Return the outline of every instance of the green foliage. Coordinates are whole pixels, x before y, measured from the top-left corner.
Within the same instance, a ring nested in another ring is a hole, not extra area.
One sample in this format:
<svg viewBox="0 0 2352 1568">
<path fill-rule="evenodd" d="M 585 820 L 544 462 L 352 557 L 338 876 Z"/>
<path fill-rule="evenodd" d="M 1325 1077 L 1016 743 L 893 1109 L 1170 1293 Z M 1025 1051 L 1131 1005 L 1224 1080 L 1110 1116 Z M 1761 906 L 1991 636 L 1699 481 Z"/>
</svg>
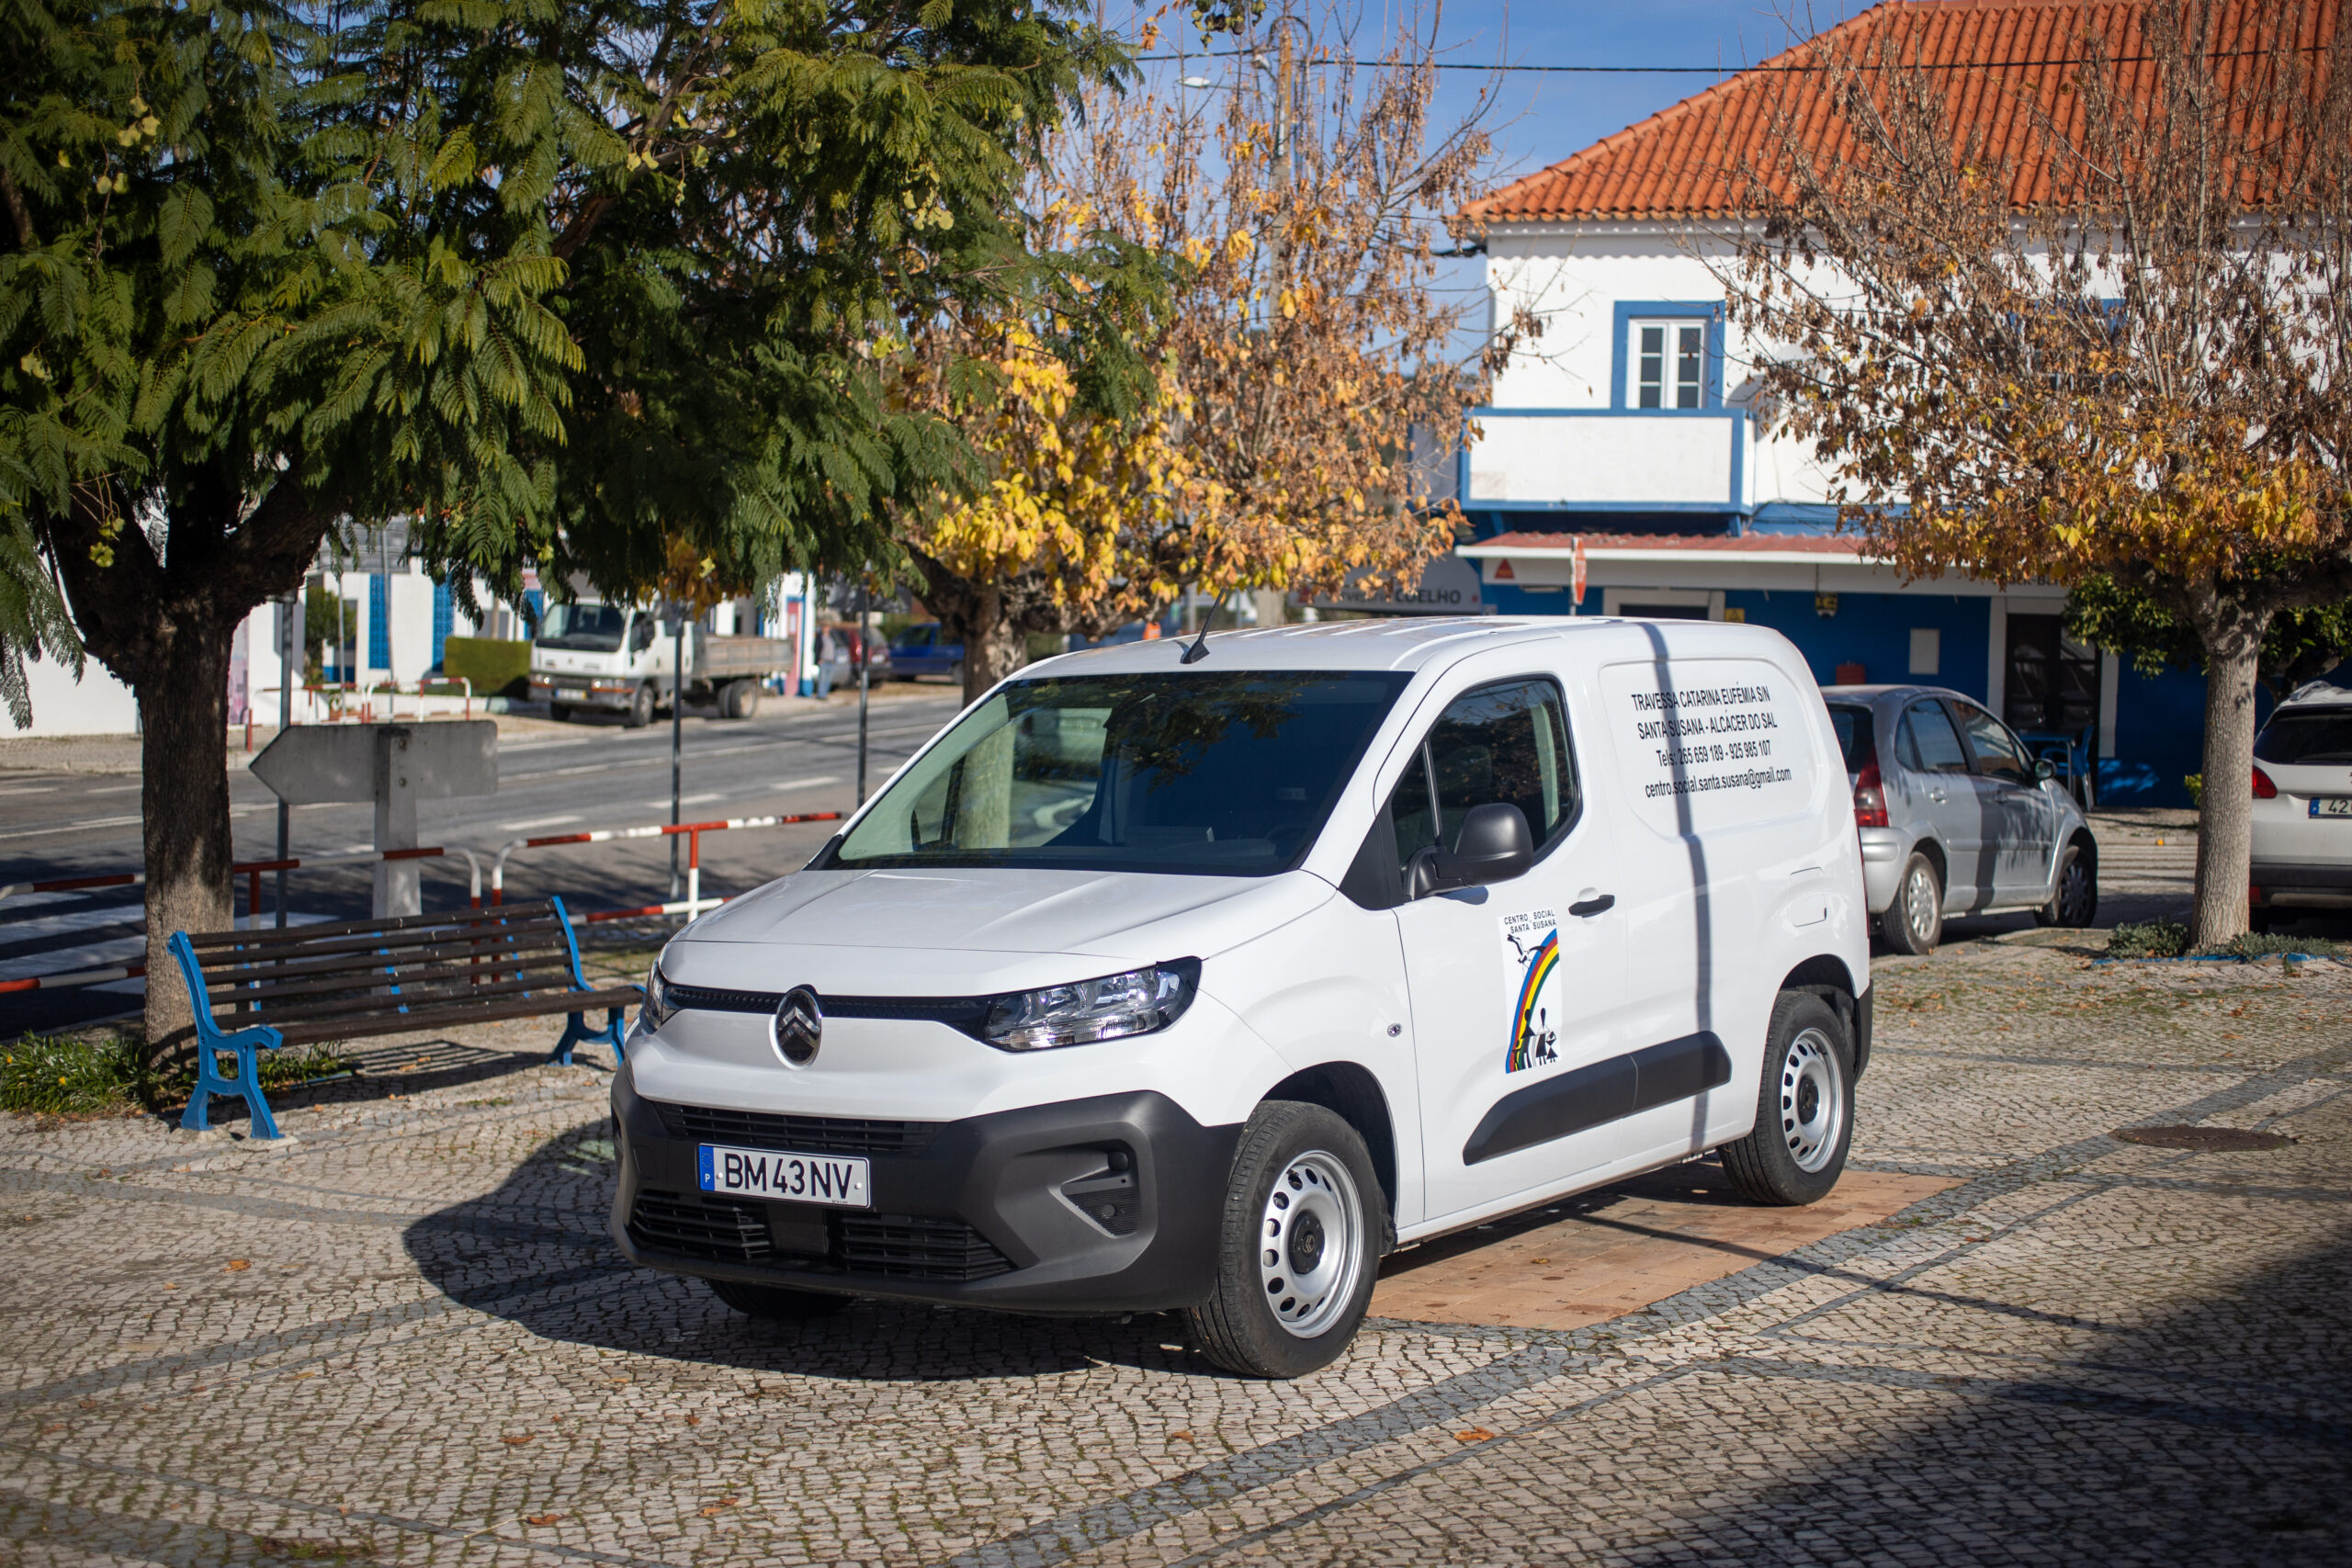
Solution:
<svg viewBox="0 0 2352 1568">
<path fill-rule="evenodd" d="M 2199 635 L 2187 620 L 2162 606 L 2152 596 L 2110 576 L 2099 575 L 2084 580 L 2070 594 L 2065 619 L 2066 636 L 2131 660 L 2135 671 L 2149 678 L 2173 669 L 2202 674 L 2207 659 Z M 2313 606 L 2278 610 L 2271 618 L 2260 652 L 2256 674 L 2274 700 L 2282 700 L 2301 684 L 2322 678 L 2352 655 L 2352 600 Z"/>
<path fill-rule="evenodd" d="M 2189 934 L 2188 927 L 2177 921 L 2160 920 L 2119 924 L 2110 935 L 2107 952 L 2108 957 L 2122 959 L 2178 957 L 2187 953 Z"/>
<path fill-rule="evenodd" d="M 2201 773 L 2183 775 L 2183 784 L 2190 796 L 2192 808 L 2201 810 L 2201 801 L 2203 780 Z"/>
<path fill-rule="evenodd" d="M 0 1048 L 0 1110 L 22 1113 L 84 1115 L 124 1114 L 184 1102 L 194 1080 L 191 1068 L 159 1069 L 136 1040 L 119 1035 L 98 1038 L 28 1035 Z M 354 1070 L 355 1062 L 330 1045 L 262 1052 L 257 1068 L 261 1085 L 266 1093 Z M 224 1069 L 233 1077 L 235 1069 L 224 1060 Z"/>
<path fill-rule="evenodd" d="M 13 456 L 0 422 L 0 698 L 17 728 L 28 728 L 33 719 L 24 660 L 47 657 L 72 669 L 78 679 L 84 668 L 83 649 L 63 601 L 40 553 L 38 539 L 16 493 Z"/>
<path fill-rule="evenodd" d="M 531 645 L 526 641 L 450 637 L 446 640 L 442 671 L 450 680 L 468 679 L 476 696 L 493 694 L 519 695 L 527 684 Z"/>
<path fill-rule="evenodd" d="M 2213 955 L 2250 959 L 2280 954 L 2290 954 L 2338 958 L 2352 956 L 2352 951 L 2343 943 L 2323 938 L 2292 936 L 2280 933 L 2245 933 L 2211 951 Z"/>
</svg>

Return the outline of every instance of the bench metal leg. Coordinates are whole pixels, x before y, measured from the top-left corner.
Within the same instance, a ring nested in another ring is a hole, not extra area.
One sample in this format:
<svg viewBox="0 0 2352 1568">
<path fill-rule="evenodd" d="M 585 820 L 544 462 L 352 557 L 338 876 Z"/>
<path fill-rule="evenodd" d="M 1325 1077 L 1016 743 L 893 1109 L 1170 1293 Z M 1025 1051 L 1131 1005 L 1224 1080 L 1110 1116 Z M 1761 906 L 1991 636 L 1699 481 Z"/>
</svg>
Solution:
<svg viewBox="0 0 2352 1568">
<path fill-rule="evenodd" d="M 572 1047 L 578 1043 L 605 1043 L 612 1049 L 616 1066 L 625 1061 L 623 1042 L 626 1007 L 608 1008 L 608 1021 L 602 1028 L 592 1029 L 586 1024 L 584 1011 L 574 1011 L 569 1015 L 564 1032 L 551 1053 L 550 1061 L 562 1066 L 572 1065 Z"/>
<path fill-rule="evenodd" d="M 180 1124 L 190 1131 L 208 1130 L 209 1100 L 213 1094 L 238 1096 L 248 1104 L 252 1139 L 274 1140 L 281 1136 L 258 1080 L 258 1051 L 254 1043 L 246 1043 L 229 1047 L 200 1045 L 197 1054 L 197 1078 Z M 234 1050 L 239 1076 L 233 1080 L 221 1076 L 218 1067 L 218 1055 L 222 1048 Z"/>
</svg>

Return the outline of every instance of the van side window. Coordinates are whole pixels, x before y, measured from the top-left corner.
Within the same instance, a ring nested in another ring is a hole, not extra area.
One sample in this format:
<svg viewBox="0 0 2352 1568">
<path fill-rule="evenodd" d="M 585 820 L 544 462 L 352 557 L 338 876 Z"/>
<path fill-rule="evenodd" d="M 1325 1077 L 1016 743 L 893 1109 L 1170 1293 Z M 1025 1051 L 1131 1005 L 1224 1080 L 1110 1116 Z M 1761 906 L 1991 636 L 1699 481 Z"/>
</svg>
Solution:
<svg viewBox="0 0 2352 1568">
<path fill-rule="evenodd" d="M 2001 722 L 1984 710 L 1966 705 L 1955 705 L 1981 773 L 2030 786 L 2034 781 L 2032 763 L 2022 745 Z"/>
<path fill-rule="evenodd" d="M 1539 849 L 1555 840 L 1577 813 L 1578 790 L 1559 690 L 1547 680 L 1524 679 L 1483 687 L 1454 700 L 1439 717 L 1391 799 L 1401 872 L 1421 848 L 1439 843 L 1452 849 L 1469 809 L 1483 803 L 1505 802 L 1521 807 Z"/>
<path fill-rule="evenodd" d="M 1967 755 L 1941 705 L 1931 700 L 1914 703 L 1904 714 L 1899 740 L 1901 758 L 1905 766 L 1916 772 L 1965 773 L 1971 772 Z"/>
</svg>

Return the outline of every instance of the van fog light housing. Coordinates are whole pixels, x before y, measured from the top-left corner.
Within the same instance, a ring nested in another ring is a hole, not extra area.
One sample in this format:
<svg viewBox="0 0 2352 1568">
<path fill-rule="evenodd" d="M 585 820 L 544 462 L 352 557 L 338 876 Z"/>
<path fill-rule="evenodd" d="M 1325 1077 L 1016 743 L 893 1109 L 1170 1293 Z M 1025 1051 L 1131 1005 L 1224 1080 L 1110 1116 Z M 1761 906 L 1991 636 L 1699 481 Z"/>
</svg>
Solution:
<svg viewBox="0 0 2352 1568">
<path fill-rule="evenodd" d="M 1006 1051 L 1032 1051 L 1136 1036 L 1165 1029 L 1183 1014 L 1195 993 L 1200 967 L 1198 959 L 1182 959 L 1116 975 L 1001 997 L 993 1000 L 980 1032 L 983 1041 Z"/>
</svg>

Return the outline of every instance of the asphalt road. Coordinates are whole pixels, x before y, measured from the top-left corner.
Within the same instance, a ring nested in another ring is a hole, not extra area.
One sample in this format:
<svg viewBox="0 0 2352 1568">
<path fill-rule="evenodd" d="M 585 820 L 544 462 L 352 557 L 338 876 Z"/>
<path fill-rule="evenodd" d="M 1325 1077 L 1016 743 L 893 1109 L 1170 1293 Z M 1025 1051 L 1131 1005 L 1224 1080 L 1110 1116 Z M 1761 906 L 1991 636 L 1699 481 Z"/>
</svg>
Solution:
<svg viewBox="0 0 2352 1568">
<path fill-rule="evenodd" d="M 493 852 L 509 840 L 669 820 L 671 733 L 666 720 L 641 731 L 594 717 L 565 725 L 509 726 L 501 738 L 497 795 L 428 803 L 420 809 L 422 842 L 473 849 L 487 874 Z M 688 713 L 684 728 L 682 813 L 687 821 L 850 809 L 854 804 L 857 716 L 854 699 L 768 705 L 757 718 L 734 723 Z M 139 781 L 135 775 L 10 770 L 0 773 L 0 884 L 133 871 L 140 865 Z M 142 947 L 137 889 L 90 895 L 28 895 L 0 904 L 0 979 L 125 963 Z M 669 897 L 670 840 L 518 851 L 506 868 L 510 900 L 560 895 L 576 912 L 645 906 Z M 702 843 L 704 895 L 738 895 L 803 863 L 832 831 L 831 823 L 705 834 Z M 879 784 L 959 708 L 959 695 L 949 687 L 897 685 L 873 703 L 869 783 Z M 119 1013 L 137 1005 L 137 981 L 111 987 L 0 997 L 0 1038 Z M 289 902 L 297 918 L 343 919 L 368 913 L 371 874 L 362 866 L 299 871 L 289 874 Z M 291 852 L 297 857 L 372 847 L 372 807 L 365 804 L 300 807 L 291 813 Z M 276 796 L 240 765 L 230 778 L 237 859 L 268 859 L 276 851 Z M 462 907 L 469 896 L 466 862 L 457 855 L 424 862 L 422 893 L 426 909 Z M 264 911 L 273 911 L 274 883 L 266 879 Z M 239 880 L 236 910 L 244 915 L 245 885 Z"/>
</svg>

